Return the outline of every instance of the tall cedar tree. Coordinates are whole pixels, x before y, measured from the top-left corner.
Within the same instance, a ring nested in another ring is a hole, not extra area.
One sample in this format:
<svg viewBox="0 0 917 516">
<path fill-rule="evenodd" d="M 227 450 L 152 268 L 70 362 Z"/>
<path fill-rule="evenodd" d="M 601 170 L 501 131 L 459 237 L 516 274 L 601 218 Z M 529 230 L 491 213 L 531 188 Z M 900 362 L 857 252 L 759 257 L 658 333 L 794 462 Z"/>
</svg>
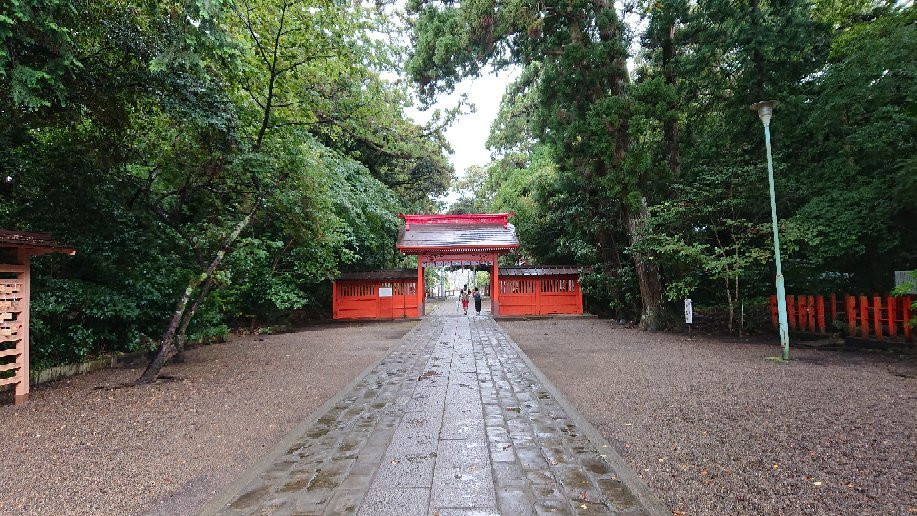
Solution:
<svg viewBox="0 0 917 516">
<path fill-rule="evenodd" d="M 533 129 L 538 138 L 553 149 L 561 174 L 566 176 L 584 207 L 572 231 L 585 228 L 607 269 L 615 269 L 612 226 L 623 225 L 631 245 L 639 239 L 647 214 L 647 179 L 624 162 L 630 147 L 627 54 L 624 28 L 611 1 L 551 1 L 534 4 L 519 2 L 500 3 L 490 0 L 476 0 L 459 4 L 419 1 L 409 3 L 409 10 L 416 14 L 414 29 L 415 51 L 408 63 L 408 71 L 430 96 L 438 89 L 448 90 L 462 77 L 477 74 L 486 63 L 499 67 L 514 63 L 526 66 L 539 62 L 537 82 L 538 97 Z M 659 328 L 661 319 L 661 281 L 656 263 L 639 253 L 632 254 L 643 305 L 641 325 L 650 329 Z"/>
</svg>

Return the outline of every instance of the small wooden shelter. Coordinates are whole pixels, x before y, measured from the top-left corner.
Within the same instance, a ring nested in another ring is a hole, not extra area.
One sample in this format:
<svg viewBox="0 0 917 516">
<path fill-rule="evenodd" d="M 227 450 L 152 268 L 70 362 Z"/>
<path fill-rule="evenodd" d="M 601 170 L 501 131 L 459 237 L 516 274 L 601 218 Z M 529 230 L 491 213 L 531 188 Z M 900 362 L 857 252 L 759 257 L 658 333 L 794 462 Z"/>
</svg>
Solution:
<svg viewBox="0 0 917 516">
<path fill-rule="evenodd" d="M 580 284 L 580 268 L 568 266 L 543 266 L 541 267 L 500 267 L 499 272 L 499 288 L 501 303 L 501 316 L 547 315 L 554 314 L 583 314 L 583 299 Z"/>
<path fill-rule="evenodd" d="M 28 400 L 29 388 L 29 345 L 30 261 L 32 256 L 53 253 L 75 254 L 77 250 L 51 240 L 50 235 L 45 233 L 29 233 L 5 230 L 0 230 L 0 385 L 15 385 L 15 403 L 19 404 Z"/>
<path fill-rule="evenodd" d="M 333 319 L 387 319 L 418 318 L 417 274 L 414 269 L 392 269 L 375 271 L 346 273 L 337 277 L 333 283 Z"/>
</svg>

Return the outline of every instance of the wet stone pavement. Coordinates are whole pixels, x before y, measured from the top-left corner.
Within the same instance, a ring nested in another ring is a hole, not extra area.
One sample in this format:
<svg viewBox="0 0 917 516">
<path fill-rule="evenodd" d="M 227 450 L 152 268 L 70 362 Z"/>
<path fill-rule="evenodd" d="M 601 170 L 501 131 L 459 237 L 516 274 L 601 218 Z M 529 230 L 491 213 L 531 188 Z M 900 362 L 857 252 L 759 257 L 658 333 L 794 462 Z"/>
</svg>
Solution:
<svg viewBox="0 0 917 516">
<path fill-rule="evenodd" d="M 288 439 L 285 446 L 205 509 L 203 513 L 232 514 L 316 514 L 402 515 L 655 514 L 660 512 L 643 485 L 634 485 L 631 473 L 610 464 L 608 444 L 592 441 L 580 431 L 583 423 L 562 408 L 551 388 L 542 383 L 493 319 L 486 316 L 429 316 L 402 339 L 389 355 L 309 427 Z"/>
</svg>

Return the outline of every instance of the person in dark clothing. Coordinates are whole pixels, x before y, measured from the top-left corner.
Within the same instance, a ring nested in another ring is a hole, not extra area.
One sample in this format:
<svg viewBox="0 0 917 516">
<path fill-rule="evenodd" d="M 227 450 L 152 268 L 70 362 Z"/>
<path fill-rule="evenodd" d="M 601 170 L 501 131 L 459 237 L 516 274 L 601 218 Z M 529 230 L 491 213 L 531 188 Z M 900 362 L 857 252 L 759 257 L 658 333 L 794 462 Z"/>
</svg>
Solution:
<svg viewBox="0 0 917 516">
<path fill-rule="evenodd" d="M 478 288 L 476 287 L 473 292 L 474 304 L 476 312 L 479 316 L 482 306 L 482 297 L 480 292 Z"/>
</svg>

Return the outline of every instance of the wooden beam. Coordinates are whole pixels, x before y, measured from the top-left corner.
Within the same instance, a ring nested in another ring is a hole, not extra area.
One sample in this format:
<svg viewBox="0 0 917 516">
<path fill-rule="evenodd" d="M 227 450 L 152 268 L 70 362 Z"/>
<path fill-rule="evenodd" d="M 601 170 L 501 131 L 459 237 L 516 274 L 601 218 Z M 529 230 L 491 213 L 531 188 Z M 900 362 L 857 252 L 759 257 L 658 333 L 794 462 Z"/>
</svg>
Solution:
<svg viewBox="0 0 917 516">
<path fill-rule="evenodd" d="M 17 319 L 22 325 L 20 332 L 21 339 L 17 347 L 22 351 L 15 362 L 19 365 L 17 376 L 18 380 L 15 391 L 15 404 L 25 403 L 28 399 L 29 393 L 29 371 L 30 303 L 30 262 L 31 254 L 28 249 L 18 249 L 17 253 L 18 263 L 26 268 L 19 274 L 23 286 L 20 307 L 21 311 Z"/>
</svg>

